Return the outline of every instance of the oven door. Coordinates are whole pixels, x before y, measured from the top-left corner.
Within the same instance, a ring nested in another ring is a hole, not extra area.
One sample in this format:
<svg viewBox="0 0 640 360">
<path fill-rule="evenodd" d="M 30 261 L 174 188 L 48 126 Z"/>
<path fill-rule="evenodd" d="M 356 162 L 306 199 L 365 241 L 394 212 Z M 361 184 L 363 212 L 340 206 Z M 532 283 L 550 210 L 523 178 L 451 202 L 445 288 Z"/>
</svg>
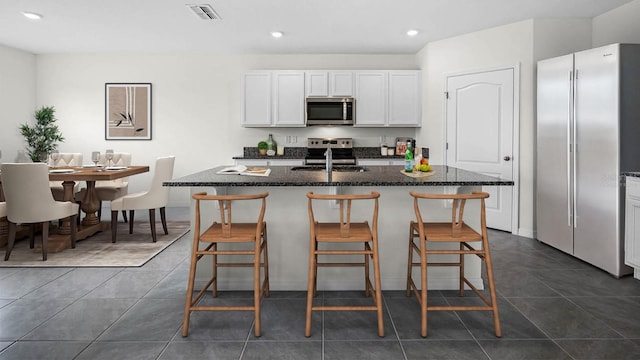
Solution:
<svg viewBox="0 0 640 360">
<path fill-rule="evenodd" d="M 306 98 L 306 125 L 353 125 L 355 112 L 353 98 Z"/>
</svg>

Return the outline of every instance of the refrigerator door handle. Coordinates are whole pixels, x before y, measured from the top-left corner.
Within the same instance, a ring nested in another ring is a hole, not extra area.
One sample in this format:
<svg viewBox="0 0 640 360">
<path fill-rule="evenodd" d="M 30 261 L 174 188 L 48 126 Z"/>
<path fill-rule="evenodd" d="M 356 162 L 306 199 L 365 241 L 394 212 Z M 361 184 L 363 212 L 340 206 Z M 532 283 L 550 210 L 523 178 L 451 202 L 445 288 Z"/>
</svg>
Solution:
<svg viewBox="0 0 640 360">
<path fill-rule="evenodd" d="M 573 224 L 574 228 L 577 228 L 577 220 L 578 216 L 577 207 L 577 165 L 578 167 L 577 158 L 577 127 L 576 125 L 577 121 L 576 105 L 577 95 L 578 71 L 576 68 L 574 73 L 573 88 L 572 104 L 573 108 L 572 110 L 573 116 L 572 115 L 573 136 L 573 167 L 572 165 L 573 173 Z"/>
<path fill-rule="evenodd" d="M 572 218 L 572 196 L 571 181 L 572 175 L 571 171 L 572 137 L 572 128 L 573 112 L 572 108 L 573 100 L 573 71 L 569 69 L 568 75 L 569 87 L 568 91 L 569 93 L 567 106 L 568 106 L 567 113 L 568 117 L 567 122 L 567 168 L 567 206 L 568 226 L 572 227 L 573 223 Z"/>
</svg>

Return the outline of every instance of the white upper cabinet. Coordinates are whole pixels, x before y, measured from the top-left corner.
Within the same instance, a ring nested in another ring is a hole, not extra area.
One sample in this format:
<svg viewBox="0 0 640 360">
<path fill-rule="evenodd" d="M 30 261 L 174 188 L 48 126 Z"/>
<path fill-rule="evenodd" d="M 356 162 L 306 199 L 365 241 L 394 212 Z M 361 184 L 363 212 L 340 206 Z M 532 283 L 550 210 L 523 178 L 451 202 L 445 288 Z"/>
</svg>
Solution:
<svg viewBox="0 0 640 360">
<path fill-rule="evenodd" d="M 243 79 L 243 101 L 241 114 L 243 126 L 258 126 L 260 127 L 271 126 L 272 121 L 271 110 L 272 101 L 271 96 L 271 72 L 267 71 L 253 72 L 244 74 Z"/>
<path fill-rule="evenodd" d="M 421 121 L 421 72 L 413 70 L 395 70 L 391 71 L 366 71 L 356 73 L 356 117 L 355 126 L 364 127 L 420 127 Z"/>
<path fill-rule="evenodd" d="M 355 127 L 421 127 L 421 72 L 417 70 L 299 70 L 283 71 L 253 71 L 243 74 L 242 127 L 305 127 L 305 97 L 355 97 Z"/>
<path fill-rule="evenodd" d="M 305 79 L 304 72 L 298 71 L 278 71 L 273 73 L 274 91 L 273 90 L 274 98 L 274 126 L 284 126 L 288 127 L 305 126 L 305 99 L 304 95 L 305 85 Z"/>
<path fill-rule="evenodd" d="M 353 71 L 326 71 L 321 70 L 317 71 L 305 71 L 306 83 L 306 97 L 325 97 L 329 96 L 334 97 L 352 97 L 354 93 L 353 88 Z"/>
<path fill-rule="evenodd" d="M 421 123 L 421 77 L 419 71 L 389 71 L 389 103 L 388 126 L 406 126 L 419 127 Z"/>
<path fill-rule="evenodd" d="M 387 123 L 387 100 L 388 96 L 387 73 L 386 71 L 358 71 L 356 74 L 356 105 L 355 126 L 385 126 Z"/>
<path fill-rule="evenodd" d="M 304 71 L 255 71 L 244 74 L 243 87 L 242 125 L 246 127 L 270 127 L 274 126 L 285 127 L 300 127 L 305 126 L 304 104 L 305 80 Z"/>
<path fill-rule="evenodd" d="M 329 96 L 328 75 L 328 71 L 311 71 L 305 72 L 306 84 L 306 97 L 324 97 Z"/>
<path fill-rule="evenodd" d="M 329 96 L 339 96 L 350 97 L 354 96 L 353 71 L 330 71 L 329 74 Z"/>
</svg>

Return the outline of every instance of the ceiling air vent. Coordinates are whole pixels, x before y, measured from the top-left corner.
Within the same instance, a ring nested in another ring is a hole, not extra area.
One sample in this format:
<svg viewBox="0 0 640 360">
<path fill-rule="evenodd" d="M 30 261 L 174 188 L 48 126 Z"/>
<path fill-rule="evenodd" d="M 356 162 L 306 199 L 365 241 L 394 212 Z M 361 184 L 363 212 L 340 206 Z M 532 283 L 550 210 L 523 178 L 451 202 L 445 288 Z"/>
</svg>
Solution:
<svg viewBox="0 0 640 360">
<path fill-rule="evenodd" d="M 221 18 L 209 4 L 187 4 L 186 6 L 190 8 L 200 19 L 207 20 L 220 20 Z"/>
</svg>

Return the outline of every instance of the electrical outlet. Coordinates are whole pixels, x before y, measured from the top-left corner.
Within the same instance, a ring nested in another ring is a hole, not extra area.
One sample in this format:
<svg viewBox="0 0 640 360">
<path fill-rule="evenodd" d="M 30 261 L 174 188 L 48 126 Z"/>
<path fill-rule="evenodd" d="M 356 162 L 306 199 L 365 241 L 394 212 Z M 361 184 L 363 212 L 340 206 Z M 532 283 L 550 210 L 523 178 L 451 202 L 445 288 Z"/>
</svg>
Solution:
<svg viewBox="0 0 640 360">
<path fill-rule="evenodd" d="M 297 136 L 290 136 L 291 143 L 293 143 L 293 144 L 297 143 Z"/>
</svg>

